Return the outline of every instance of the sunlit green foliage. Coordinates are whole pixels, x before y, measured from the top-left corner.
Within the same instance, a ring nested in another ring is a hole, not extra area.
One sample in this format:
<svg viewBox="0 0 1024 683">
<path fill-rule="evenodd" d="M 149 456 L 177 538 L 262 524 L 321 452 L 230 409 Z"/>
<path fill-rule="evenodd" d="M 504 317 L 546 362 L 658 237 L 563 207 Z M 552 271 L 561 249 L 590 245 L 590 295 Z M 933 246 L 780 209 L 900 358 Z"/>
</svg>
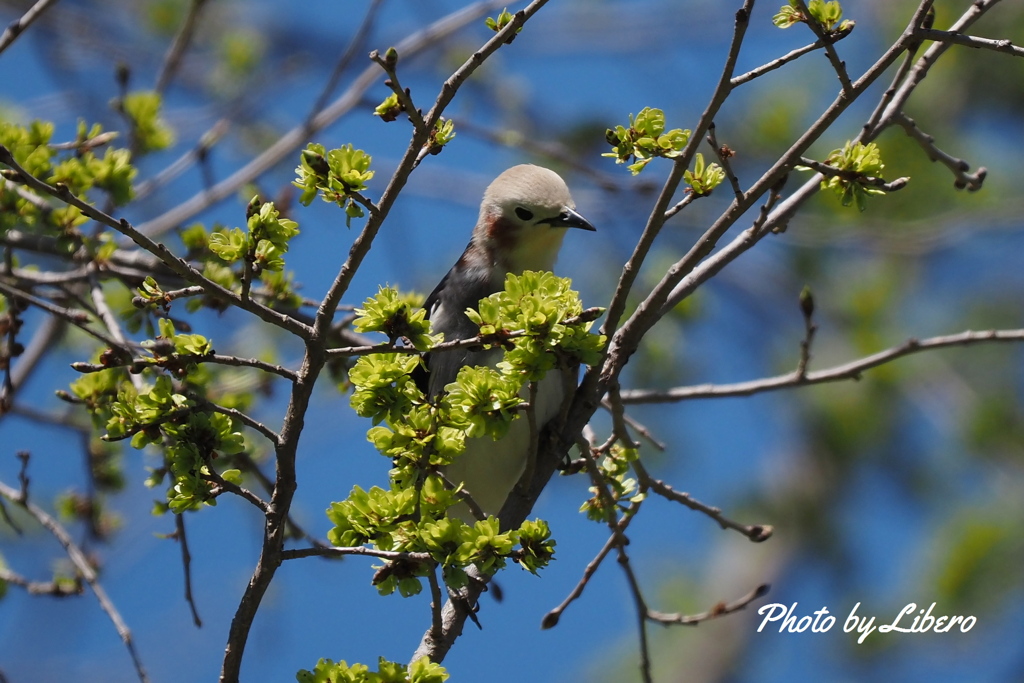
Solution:
<svg viewBox="0 0 1024 683">
<path fill-rule="evenodd" d="M 639 174 L 654 157 L 674 158 L 680 155 L 688 142 L 691 134 L 691 130 L 673 129 L 665 131 L 665 116 L 663 110 L 646 107 L 635 116 L 629 115 L 630 122 L 628 127 L 620 125 L 606 131 L 606 140 L 613 148 L 612 152 L 602 154 L 602 156 L 615 158 L 617 163 L 626 163 L 636 158 L 636 161 L 628 166 L 633 175 Z"/>
<path fill-rule="evenodd" d="M 387 660 L 381 657 L 378 662 L 378 670 L 372 673 L 366 665 L 355 663 L 349 665 L 343 660 L 336 663 L 332 660 L 320 659 L 313 671 L 300 670 L 295 677 L 299 683 L 442 683 L 450 677 L 443 667 L 424 658 L 418 659 L 408 666 Z"/>
<path fill-rule="evenodd" d="M 356 149 L 350 144 L 328 151 L 320 144 L 310 143 L 302 154 L 300 166 L 295 169 L 297 177 L 293 184 L 303 191 L 299 201 L 304 205 L 308 206 L 319 192 L 324 201 L 337 204 L 345 209 L 348 224 L 355 218 L 364 217 L 364 211 L 352 195 L 366 190 L 366 184 L 375 174 L 370 168 L 372 157 L 361 150 Z"/>
</svg>

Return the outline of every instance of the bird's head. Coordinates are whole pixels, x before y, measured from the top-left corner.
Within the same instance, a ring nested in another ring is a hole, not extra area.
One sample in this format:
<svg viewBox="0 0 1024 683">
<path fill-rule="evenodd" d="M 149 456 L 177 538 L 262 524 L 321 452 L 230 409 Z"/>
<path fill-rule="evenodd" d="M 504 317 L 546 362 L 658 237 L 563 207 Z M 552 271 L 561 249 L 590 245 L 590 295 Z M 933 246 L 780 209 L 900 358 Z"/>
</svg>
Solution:
<svg viewBox="0 0 1024 683">
<path fill-rule="evenodd" d="M 594 231 L 594 227 L 575 210 L 575 204 L 564 181 L 557 173 L 539 166 L 525 164 L 515 166 L 505 171 L 492 182 L 485 192 L 473 238 L 474 243 L 492 255 L 495 263 L 505 271 L 517 273 L 527 270 L 552 270 L 567 227 Z"/>
</svg>

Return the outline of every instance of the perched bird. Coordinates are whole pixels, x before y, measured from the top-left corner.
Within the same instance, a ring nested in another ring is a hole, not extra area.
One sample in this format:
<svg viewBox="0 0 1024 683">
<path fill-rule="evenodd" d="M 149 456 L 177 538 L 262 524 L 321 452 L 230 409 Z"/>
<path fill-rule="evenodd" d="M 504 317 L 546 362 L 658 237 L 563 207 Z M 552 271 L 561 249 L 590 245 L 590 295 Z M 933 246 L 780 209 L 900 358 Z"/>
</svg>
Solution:
<svg viewBox="0 0 1024 683">
<path fill-rule="evenodd" d="M 526 164 L 512 167 L 497 177 L 485 191 L 478 219 L 469 244 L 460 258 L 428 297 L 424 305 L 434 332 L 443 332 L 445 341 L 476 337 L 480 331 L 465 314 L 467 308 L 477 309 L 480 300 L 503 289 L 506 275 L 526 270 L 551 271 L 567 228 L 596 229 L 576 209 L 567 186 L 558 174 L 546 168 Z M 468 438 L 465 451 L 444 473 L 456 486 L 461 482 L 485 514 L 497 514 L 525 468 L 531 446 L 529 422 L 521 417 L 513 422 L 507 435 L 497 442 L 488 437 Z M 430 398 L 440 394 L 464 366 L 495 366 L 503 357 L 500 349 L 478 350 L 459 349 L 429 355 L 427 359 L 428 376 L 426 390 Z M 540 429 L 557 414 L 565 393 L 560 376 L 550 372 L 538 385 L 535 410 L 536 424 Z M 472 524 L 473 518 L 468 507 L 461 503 L 453 509 L 454 514 Z"/>
</svg>

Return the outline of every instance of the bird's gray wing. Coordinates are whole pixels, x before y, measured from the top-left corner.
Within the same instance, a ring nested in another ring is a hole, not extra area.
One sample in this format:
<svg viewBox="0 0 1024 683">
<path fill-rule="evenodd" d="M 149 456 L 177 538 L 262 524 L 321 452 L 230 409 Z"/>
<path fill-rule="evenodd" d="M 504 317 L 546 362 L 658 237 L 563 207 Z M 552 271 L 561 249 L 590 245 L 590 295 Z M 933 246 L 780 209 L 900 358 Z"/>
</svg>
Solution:
<svg viewBox="0 0 1024 683">
<path fill-rule="evenodd" d="M 479 335 L 479 328 L 464 314 L 467 308 L 477 309 L 480 300 L 495 292 L 496 288 L 487 269 L 468 267 L 466 258 L 461 258 L 445 276 L 426 299 L 424 305 L 434 333 L 443 332 L 445 342 L 470 338 Z M 427 372 L 417 377 L 417 384 L 430 398 L 438 395 L 446 385 L 454 381 L 460 368 L 465 365 L 489 365 L 495 351 L 471 351 L 466 348 L 427 354 L 425 358 Z"/>
</svg>

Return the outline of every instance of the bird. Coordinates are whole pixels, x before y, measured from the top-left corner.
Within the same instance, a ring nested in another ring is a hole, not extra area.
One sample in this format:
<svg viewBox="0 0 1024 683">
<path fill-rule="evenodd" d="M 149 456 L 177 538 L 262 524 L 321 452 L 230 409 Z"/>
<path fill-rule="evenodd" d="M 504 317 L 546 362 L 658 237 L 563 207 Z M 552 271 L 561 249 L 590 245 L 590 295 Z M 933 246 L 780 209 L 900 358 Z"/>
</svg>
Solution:
<svg viewBox="0 0 1024 683">
<path fill-rule="evenodd" d="M 479 216 L 466 250 L 426 299 L 424 305 L 433 333 L 443 332 L 445 342 L 476 337 L 480 331 L 464 312 L 468 309 L 477 310 L 480 300 L 503 289 L 507 273 L 553 270 L 565 233 L 570 227 L 594 232 L 594 226 L 578 212 L 565 181 L 554 171 L 537 165 L 521 164 L 505 170 L 486 188 L 480 208 Z M 484 514 L 497 514 L 525 469 L 531 448 L 529 421 L 522 417 L 513 421 L 507 434 L 497 443 L 488 436 L 467 439 L 465 451 L 443 470 L 446 478 L 455 485 L 461 484 Z M 502 358 L 502 349 L 473 350 L 465 348 L 430 354 L 425 358 L 427 373 L 425 392 L 432 399 L 442 394 L 463 366 L 495 366 Z M 558 413 L 565 392 L 560 375 L 552 372 L 538 383 L 534 411 L 538 431 Z M 471 525 L 476 517 L 465 503 L 456 504 L 449 512 Z"/>
</svg>

